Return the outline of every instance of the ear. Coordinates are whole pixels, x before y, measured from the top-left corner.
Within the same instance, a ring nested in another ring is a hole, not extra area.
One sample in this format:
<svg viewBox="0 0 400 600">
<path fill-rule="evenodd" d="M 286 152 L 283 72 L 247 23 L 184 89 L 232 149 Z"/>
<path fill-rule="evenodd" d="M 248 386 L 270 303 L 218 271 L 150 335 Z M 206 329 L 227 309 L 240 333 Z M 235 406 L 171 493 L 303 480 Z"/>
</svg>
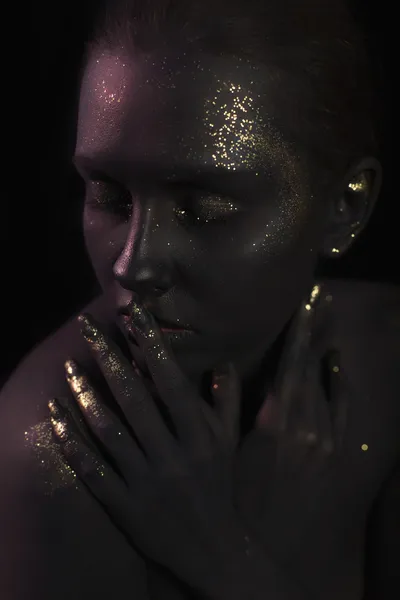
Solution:
<svg viewBox="0 0 400 600">
<path fill-rule="evenodd" d="M 381 188 L 382 180 L 382 167 L 377 159 L 371 157 L 363 159 L 355 164 L 348 170 L 339 187 L 338 191 L 331 200 L 328 210 L 326 231 L 321 254 L 325 257 L 339 257 L 347 251 L 366 226 L 372 213 Z"/>
</svg>

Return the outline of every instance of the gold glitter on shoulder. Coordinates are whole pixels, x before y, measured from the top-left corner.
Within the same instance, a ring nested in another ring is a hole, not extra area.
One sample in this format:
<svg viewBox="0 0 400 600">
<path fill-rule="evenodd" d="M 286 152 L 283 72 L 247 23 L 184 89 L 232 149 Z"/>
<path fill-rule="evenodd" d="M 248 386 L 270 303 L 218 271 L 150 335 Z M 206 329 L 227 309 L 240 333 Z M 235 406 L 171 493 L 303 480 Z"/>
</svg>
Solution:
<svg viewBox="0 0 400 600">
<path fill-rule="evenodd" d="M 67 463 L 58 445 L 53 436 L 50 418 L 41 421 L 24 432 L 25 443 L 33 453 L 37 464 L 43 476 L 44 487 L 46 495 L 51 495 L 60 488 L 74 488 L 78 489 L 78 481 L 75 473 Z"/>
</svg>

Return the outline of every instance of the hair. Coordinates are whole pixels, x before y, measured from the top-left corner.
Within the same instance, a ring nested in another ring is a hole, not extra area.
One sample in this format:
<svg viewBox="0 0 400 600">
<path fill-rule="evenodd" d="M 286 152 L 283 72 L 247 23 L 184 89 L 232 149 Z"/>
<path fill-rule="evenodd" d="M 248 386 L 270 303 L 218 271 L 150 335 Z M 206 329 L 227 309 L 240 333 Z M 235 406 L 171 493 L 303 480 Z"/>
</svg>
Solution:
<svg viewBox="0 0 400 600">
<path fill-rule="evenodd" d="M 97 49 L 114 49 L 124 46 L 137 53 L 149 53 L 162 44 L 166 46 L 179 43 L 198 46 L 212 53 L 238 56 L 267 64 L 273 80 L 285 82 L 281 87 L 282 102 L 300 117 L 297 121 L 303 137 L 314 152 L 315 159 L 330 169 L 347 169 L 351 163 L 366 155 L 377 154 L 379 146 L 374 124 L 376 112 L 375 99 L 365 39 L 355 22 L 345 0 L 196 0 L 103 0 L 94 20 L 85 55 L 85 60 Z"/>
</svg>

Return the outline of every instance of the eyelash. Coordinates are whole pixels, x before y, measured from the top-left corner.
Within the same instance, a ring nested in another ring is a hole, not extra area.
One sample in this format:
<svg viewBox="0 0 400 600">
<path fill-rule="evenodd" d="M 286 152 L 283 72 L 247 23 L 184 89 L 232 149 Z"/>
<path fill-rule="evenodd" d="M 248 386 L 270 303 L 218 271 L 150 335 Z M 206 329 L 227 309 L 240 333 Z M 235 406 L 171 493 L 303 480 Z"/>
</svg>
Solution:
<svg viewBox="0 0 400 600">
<path fill-rule="evenodd" d="M 239 213 L 239 207 L 228 197 L 218 194 L 209 193 L 195 186 L 175 184 L 173 185 L 179 196 L 179 206 L 174 209 L 175 217 L 186 226 L 193 226 L 213 222 L 223 222 L 232 217 L 235 213 Z M 103 211 L 127 221 L 131 218 L 133 205 L 131 194 L 121 186 L 113 182 L 91 181 L 86 198 L 86 205 L 95 210 Z"/>
<path fill-rule="evenodd" d="M 229 198 L 215 194 L 209 194 L 203 191 L 193 190 L 194 193 L 190 194 L 181 201 L 179 208 L 175 208 L 175 215 L 178 220 L 191 225 L 202 224 L 213 222 L 222 222 L 240 210 Z"/>
<path fill-rule="evenodd" d="M 87 189 L 86 200 L 86 205 L 92 209 L 106 212 L 114 216 L 121 218 L 125 221 L 129 221 L 132 215 L 132 199 L 130 194 L 127 190 L 115 183 L 99 181 L 91 181 Z"/>
</svg>

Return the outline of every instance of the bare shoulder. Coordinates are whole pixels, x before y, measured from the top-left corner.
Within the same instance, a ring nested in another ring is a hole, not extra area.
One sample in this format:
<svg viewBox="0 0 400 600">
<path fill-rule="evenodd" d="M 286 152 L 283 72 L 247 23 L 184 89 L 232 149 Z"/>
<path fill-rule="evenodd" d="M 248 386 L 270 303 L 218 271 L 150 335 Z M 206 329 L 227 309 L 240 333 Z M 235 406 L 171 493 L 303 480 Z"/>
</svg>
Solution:
<svg viewBox="0 0 400 600">
<path fill-rule="evenodd" d="M 332 295 L 332 299 L 338 306 L 341 313 L 345 315 L 349 314 L 358 321 L 367 320 L 372 327 L 382 328 L 390 330 L 395 334 L 400 335 L 400 286 L 395 284 L 378 282 L 371 282 L 359 280 L 348 280 L 332 279 L 325 282 L 326 288 Z"/>
<path fill-rule="evenodd" d="M 0 395 L 0 525 L 1 549 L 6 548 L 6 552 L 0 551 L 0 578 L 2 595 L 19 600 L 38 598 L 49 600 L 56 595 L 59 600 L 82 600 L 91 597 L 107 600 L 115 594 L 122 597 L 128 586 L 135 591 L 140 600 L 146 597 L 145 573 L 142 562 L 94 500 L 78 481 L 66 463 L 53 437 L 48 414 L 47 401 L 53 396 L 59 396 L 67 393 L 63 364 L 70 355 L 89 368 L 92 362 L 86 347 L 81 338 L 77 321 L 73 318 L 37 347 L 24 359 L 3 388 Z M 105 318 L 105 308 L 99 299 L 86 308 L 101 321 Z"/>
<path fill-rule="evenodd" d="M 79 327 L 74 315 L 64 325 L 33 349 L 21 362 L 1 390 L 0 399 L 0 428 L 8 432 L 7 445 L 9 451 L 15 453 L 20 444 L 21 438 L 21 431 L 26 432 L 33 426 L 43 421 L 47 414 L 47 402 L 51 397 L 67 393 L 63 366 L 66 359 L 72 356 L 86 365 L 91 364 L 91 358 L 79 332 Z M 84 309 L 101 318 L 106 310 L 101 298 L 94 301 Z"/>
<path fill-rule="evenodd" d="M 326 280 L 326 291 L 332 306 L 332 313 L 335 329 L 340 337 L 347 340 L 353 340 L 362 355 L 369 352 L 374 352 L 378 364 L 382 366 L 396 363 L 399 367 L 400 353 L 400 286 L 393 284 L 348 280 Z"/>
</svg>

